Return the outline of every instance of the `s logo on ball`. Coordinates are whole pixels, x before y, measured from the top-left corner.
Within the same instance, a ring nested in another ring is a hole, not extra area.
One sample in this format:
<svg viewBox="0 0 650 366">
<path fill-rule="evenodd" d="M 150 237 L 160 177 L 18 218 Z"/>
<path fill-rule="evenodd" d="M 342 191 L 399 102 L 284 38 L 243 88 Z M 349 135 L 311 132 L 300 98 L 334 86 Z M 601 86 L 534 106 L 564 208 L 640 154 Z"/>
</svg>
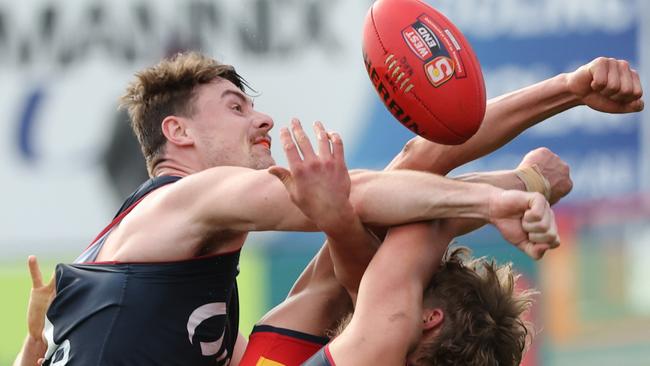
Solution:
<svg viewBox="0 0 650 366">
<path fill-rule="evenodd" d="M 387 108 L 398 121 L 418 135 L 435 142 L 445 144 L 462 144 L 478 130 L 485 114 L 486 102 L 485 87 L 480 65 L 467 40 L 454 24 L 442 14 L 421 0 L 377 0 L 370 9 L 364 23 L 363 46 L 364 62 L 372 83 Z"/>
<path fill-rule="evenodd" d="M 438 87 L 446 82 L 451 79 L 454 74 L 454 69 L 455 69 L 453 61 L 449 58 L 444 56 L 440 56 L 435 59 L 427 64 L 425 66 L 426 73 L 434 87 Z"/>
</svg>

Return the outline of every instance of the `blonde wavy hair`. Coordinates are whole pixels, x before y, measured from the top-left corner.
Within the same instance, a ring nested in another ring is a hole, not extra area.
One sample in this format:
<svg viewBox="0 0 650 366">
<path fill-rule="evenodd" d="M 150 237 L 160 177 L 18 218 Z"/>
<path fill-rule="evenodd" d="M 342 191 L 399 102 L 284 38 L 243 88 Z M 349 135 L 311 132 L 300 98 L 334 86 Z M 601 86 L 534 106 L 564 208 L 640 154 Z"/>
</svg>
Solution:
<svg viewBox="0 0 650 366">
<path fill-rule="evenodd" d="M 424 307 L 429 308 L 442 308 L 445 317 L 441 332 L 433 339 L 421 344 L 416 355 L 416 364 L 441 366 L 454 365 L 477 366 L 502 366 L 519 365 L 532 337 L 532 325 L 523 319 L 524 314 L 529 310 L 533 302 L 533 296 L 538 293 L 532 290 L 516 291 L 516 283 L 519 277 L 513 271 L 512 264 L 498 265 L 494 261 L 484 258 L 470 259 L 471 251 L 463 246 L 448 250 L 439 270 L 432 279 L 424 294 Z"/>
</svg>

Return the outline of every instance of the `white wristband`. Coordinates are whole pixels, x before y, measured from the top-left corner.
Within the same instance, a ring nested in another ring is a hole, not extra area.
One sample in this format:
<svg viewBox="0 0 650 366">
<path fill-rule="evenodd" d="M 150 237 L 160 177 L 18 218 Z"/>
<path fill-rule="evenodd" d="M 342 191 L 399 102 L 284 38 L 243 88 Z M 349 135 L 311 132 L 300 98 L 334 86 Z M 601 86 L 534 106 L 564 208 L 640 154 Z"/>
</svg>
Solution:
<svg viewBox="0 0 650 366">
<path fill-rule="evenodd" d="M 514 173 L 522 180 L 528 192 L 538 192 L 544 195 L 548 201 L 550 200 L 551 190 L 550 184 L 548 180 L 541 174 L 541 171 L 537 164 L 532 165 L 534 166 L 522 168 L 517 168 Z"/>
</svg>

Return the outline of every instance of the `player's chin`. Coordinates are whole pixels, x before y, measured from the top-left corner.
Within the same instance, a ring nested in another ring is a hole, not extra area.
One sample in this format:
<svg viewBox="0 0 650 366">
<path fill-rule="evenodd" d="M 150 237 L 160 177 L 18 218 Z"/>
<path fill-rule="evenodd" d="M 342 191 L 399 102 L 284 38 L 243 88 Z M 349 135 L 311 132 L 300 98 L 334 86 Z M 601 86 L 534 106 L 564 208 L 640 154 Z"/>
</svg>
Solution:
<svg viewBox="0 0 650 366">
<path fill-rule="evenodd" d="M 272 166 L 276 165 L 275 161 L 271 155 L 267 154 L 268 155 L 258 155 L 254 157 L 253 165 L 252 168 L 254 169 L 261 170 L 266 169 Z"/>
</svg>

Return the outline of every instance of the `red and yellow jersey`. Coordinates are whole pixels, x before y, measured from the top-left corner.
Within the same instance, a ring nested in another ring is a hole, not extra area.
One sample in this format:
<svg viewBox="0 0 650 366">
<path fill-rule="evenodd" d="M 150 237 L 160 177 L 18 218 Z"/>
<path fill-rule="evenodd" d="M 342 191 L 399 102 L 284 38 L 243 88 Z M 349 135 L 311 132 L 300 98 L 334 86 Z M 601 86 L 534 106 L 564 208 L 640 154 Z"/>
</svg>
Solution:
<svg viewBox="0 0 650 366">
<path fill-rule="evenodd" d="M 299 366 L 317 352 L 328 343 L 329 339 L 287 329 L 274 327 L 267 325 L 260 325 L 254 327 L 244 354 L 240 362 L 239 366 Z"/>
</svg>

